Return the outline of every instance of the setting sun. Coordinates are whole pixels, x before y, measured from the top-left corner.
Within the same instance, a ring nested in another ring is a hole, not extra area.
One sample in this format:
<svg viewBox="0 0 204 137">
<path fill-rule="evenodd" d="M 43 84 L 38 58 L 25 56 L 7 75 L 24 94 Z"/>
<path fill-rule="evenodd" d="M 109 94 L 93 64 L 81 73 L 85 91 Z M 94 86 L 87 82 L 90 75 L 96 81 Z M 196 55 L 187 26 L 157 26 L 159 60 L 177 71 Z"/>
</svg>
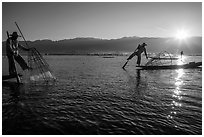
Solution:
<svg viewBox="0 0 204 137">
<path fill-rule="evenodd" d="M 184 40 L 189 37 L 188 31 L 186 30 L 185 30 L 181 29 L 183 30 L 178 30 L 175 36 L 175 38 L 180 40 Z"/>
</svg>

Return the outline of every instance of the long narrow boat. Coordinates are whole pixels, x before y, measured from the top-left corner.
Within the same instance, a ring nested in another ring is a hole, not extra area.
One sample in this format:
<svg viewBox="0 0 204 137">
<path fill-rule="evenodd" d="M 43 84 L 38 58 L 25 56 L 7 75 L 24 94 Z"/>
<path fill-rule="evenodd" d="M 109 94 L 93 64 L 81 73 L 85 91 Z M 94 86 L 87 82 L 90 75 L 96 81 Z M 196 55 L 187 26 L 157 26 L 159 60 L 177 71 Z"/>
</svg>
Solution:
<svg viewBox="0 0 204 137">
<path fill-rule="evenodd" d="M 170 57 L 162 57 L 164 58 L 156 57 L 148 57 L 153 59 L 156 60 L 178 60 L 179 58 L 174 57 L 168 58 Z"/>
<path fill-rule="evenodd" d="M 2 75 L 2 79 L 3 81 L 6 80 L 12 79 L 17 77 L 17 75 Z M 18 77 L 21 77 L 23 75 L 19 74 L 18 73 Z"/>
<path fill-rule="evenodd" d="M 167 69 L 178 69 L 182 68 L 183 69 L 198 68 L 201 66 L 202 66 L 202 62 L 189 62 L 191 63 L 180 65 L 170 65 L 156 66 L 140 66 L 136 67 L 136 69 L 147 70 L 152 70 Z"/>
</svg>

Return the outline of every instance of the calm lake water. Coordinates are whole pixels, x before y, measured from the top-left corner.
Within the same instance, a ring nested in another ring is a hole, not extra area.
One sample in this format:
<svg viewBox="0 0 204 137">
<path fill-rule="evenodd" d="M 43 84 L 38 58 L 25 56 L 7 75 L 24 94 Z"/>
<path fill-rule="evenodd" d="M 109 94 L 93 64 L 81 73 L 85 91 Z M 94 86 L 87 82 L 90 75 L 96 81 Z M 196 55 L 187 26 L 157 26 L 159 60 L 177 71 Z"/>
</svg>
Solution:
<svg viewBox="0 0 204 137">
<path fill-rule="evenodd" d="M 27 84 L 17 85 L 13 82 L 2 82 L 2 132 L 4 135 L 9 134 L 99 134 L 103 135 L 110 134 L 147 134 L 161 135 L 174 134 L 191 134 L 202 135 L 202 68 L 194 69 L 164 70 L 135 70 L 135 59 L 132 59 L 126 67 L 126 70 L 121 69 L 126 60 L 127 56 L 116 56 L 113 58 L 105 58 L 98 56 L 45 56 L 57 79 L 57 81 L 48 85 Z M 184 62 L 195 61 L 202 61 L 201 56 L 194 57 L 190 56 L 186 56 Z M 5 75 L 8 70 L 7 58 L 3 57 L 2 70 Z M 142 60 L 143 64 L 146 59 Z"/>
</svg>

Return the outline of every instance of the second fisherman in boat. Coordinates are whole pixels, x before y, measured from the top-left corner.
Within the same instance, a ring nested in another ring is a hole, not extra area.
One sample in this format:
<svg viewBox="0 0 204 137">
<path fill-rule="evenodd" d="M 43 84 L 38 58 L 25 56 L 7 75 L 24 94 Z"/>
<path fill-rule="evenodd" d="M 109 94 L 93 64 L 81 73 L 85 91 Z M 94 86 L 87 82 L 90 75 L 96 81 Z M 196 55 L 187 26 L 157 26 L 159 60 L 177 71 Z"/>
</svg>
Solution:
<svg viewBox="0 0 204 137">
<path fill-rule="evenodd" d="M 17 39 L 20 36 L 16 33 L 18 32 L 13 32 L 7 40 L 6 43 L 6 53 L 8 58 L 9 68 L 9 73 L 10 75 L 14 75 L 16 73 L 15 70 L 15 64 L 14 59 L 16 60 L 23 70 L 30 69 L 31 69 L 27 64 L 20 54 L 19 54 L 18 50 L 19 48 L 23 50 L 28 51 L 31 49 L 27 48 L 23 47 L 25 46 L 20 45 Z"/>
</svg>

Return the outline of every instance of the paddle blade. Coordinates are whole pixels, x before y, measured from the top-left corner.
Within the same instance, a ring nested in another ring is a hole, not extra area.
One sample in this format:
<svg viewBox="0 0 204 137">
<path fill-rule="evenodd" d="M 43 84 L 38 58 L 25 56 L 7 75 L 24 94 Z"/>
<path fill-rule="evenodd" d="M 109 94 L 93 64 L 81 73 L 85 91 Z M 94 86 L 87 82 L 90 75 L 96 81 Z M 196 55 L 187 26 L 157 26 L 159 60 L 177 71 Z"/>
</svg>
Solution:
<svg viewBox="0 0 204 137">
<path fill-rule="evenodd" d="M 123 68 L 124 69 L 127 64 L 129 60 L 123 65 L 122 69 Z"/>
</svg>

